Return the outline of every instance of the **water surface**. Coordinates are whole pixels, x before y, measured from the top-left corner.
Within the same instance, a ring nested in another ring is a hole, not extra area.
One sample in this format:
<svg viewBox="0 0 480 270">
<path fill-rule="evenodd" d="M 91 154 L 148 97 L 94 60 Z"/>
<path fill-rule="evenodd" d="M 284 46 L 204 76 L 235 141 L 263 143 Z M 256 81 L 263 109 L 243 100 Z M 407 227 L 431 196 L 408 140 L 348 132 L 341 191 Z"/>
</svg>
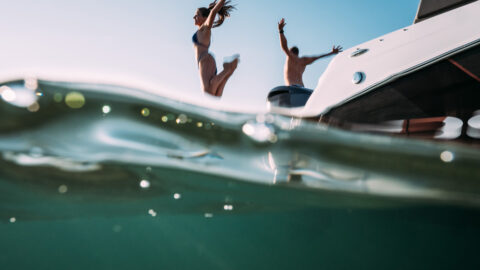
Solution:
<svg viewBox="0 0 480 270">
<path fill-rule="evenodd" d="M 97 84 L 27 80 L 2 83 L 0 105 L 0 224 L 1 244 L 0 261 L 4 269 L 192 269 L 282 269 L 302 268 L 347 269 L 450 269 L 455 268 L 478 269 L 475 250 L 480 234 L 479 210 L 480 202 L 480 154 L 479 149 L 449 142 L 434 142 L 358 133 L 335 129 L 324 125 L 275 115 L 254 115 L 211 110 L 167 99 L 135 89 Z"/>
</svg>

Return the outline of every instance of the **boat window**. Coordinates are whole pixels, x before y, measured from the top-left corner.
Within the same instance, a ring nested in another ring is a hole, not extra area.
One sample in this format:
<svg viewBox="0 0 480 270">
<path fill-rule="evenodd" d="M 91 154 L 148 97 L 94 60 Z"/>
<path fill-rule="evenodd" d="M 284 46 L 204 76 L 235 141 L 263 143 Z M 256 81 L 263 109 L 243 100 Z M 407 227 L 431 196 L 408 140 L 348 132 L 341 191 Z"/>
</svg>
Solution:
<svg viewBox="0 0 480 270">
<path fill-rule="evenodd" d="M 462 132 L 470 134 L 474 138 L 480 138 L 480 119 L 477 113 L 480 109 L 480 82 L 475 78 L 480 76 L 480 45 L 465 52 L 398 79 L 382 87 L 370 92 L 347 103 L 334 108 L 322 117 L 322 121 L 348 129 L 380 132 L 414 134 L 424 133 L 431 130 L 431 138 L 443 139 L 452 139 L 458 137 Z M 404 125 L 410 125 L 406 131 Z"/>
<path fill-rule="evenodd" d="M 415 24 L 421 21 L 435 16 L 451 10 L 472 2 L 474 2 L 477 0 L 444 0 L 440 1 L 436 0 L 422 0 L 420 3 L 416 18 L 415 19 Z"/>
</svg>

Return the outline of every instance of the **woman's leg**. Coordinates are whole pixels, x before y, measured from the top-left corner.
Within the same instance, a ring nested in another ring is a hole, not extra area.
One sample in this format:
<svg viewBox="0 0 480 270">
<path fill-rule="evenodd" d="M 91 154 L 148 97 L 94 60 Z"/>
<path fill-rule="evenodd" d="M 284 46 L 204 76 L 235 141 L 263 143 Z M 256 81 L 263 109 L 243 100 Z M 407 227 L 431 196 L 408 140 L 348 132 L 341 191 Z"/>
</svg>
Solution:
<svg viewBox="0 0 480 270">
<path fill-rule="evenodd" d="M 201 60 L 199 64 L 199 71 L 201 76 L 203 89 L 205 93 L 206 92 L 214 96 L 222 96 L 218 94 L 218 90 L 220 86 L 224 81 L 221 93 L 223 93 L 223 88 L 225 85 L 226 81 L 231 75 L 236 67 L 231 62 L 232 65 L 226 67 L 222 72 L 215 76 L 216 68 L 216 64 L 213 56 L 208 54 L 204 56 Z"/>
<path fill-rule="evenodd" d="M 236 70 L 238 63 L 238 61 L 240 60 L 236 59 L 230 63 L 224 63 L 224 70 L 229 70 L 228 74 L 223 81 L 222 80 L 219 86 L 215 94 L 215 95 L 219 97 L 222 96 L 224 88 L 228 80 L 234 72 Z"/>
</svg>

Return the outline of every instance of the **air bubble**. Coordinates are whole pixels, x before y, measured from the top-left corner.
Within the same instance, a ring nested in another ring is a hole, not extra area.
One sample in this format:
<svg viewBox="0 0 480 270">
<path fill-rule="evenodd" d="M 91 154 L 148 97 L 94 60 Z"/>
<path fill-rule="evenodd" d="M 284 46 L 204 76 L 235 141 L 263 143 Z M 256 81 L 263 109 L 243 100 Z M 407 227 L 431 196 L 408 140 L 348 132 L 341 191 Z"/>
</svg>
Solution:
<svg viewBox="0 0 480 270">
<path fill-rule="evenodd" d="M 111 112 L 111 107 L 108 105 L 104 105 L 102 108 L 102 112 L 105 114 L 107 114 Z"/>
<path fill-rule="evenodd" d="M 452 152 L 448 151 L 445 151 L 441 153 L 440 158 L 443 162 L 448 163 L 452 162 L 454 159 L 454 154 Z"/>
<path fill-rule="evenodd" d="M 141 112 L 142 116 L 146 117 L 150 116 L 150 110 L 147 108 L 143 108 Z"/>
<path fill-rule="evenodd" d="M 58 189 L 58 191 L 60 194 L 64 194 L 68 191 L 68 187 L 65 185 L 60 185 Z"/>
<path fill-rule="evenodd" d="M 180 114 L 176 120 L 176 123 L 179 124 L 183 124 L 187 123 L 188 119 L 188 117 L 184 114 Z"/>
<path fill-rule="evenodd" d="M 154 209 L 149 209 L 148 212 L 152 217 L 156 217 L 157 215 L 156 211 L 152 210 Z"/>
<path fill-rule="evenodd" d="M 147 180 L 144 179 L 140 181 L 139 186 L 144 189 L 148 189 L 149 188 L 151 184 L 149 184 L 151 183 Z"/>
</svg>

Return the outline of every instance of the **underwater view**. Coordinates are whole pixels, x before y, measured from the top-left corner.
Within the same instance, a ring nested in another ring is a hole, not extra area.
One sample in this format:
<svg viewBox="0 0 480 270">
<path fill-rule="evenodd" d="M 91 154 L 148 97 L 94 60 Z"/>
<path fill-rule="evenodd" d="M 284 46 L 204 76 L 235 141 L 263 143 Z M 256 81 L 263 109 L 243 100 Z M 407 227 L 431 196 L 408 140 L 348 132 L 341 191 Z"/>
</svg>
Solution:
<svg viewBox="0 0 480 270">
<path fill-rule="evenodd" d="M 0 91 L 0 192 L 1 269 L 191 269 L 352 269 L 477 269 L 480 265 L 476 255 L 476 248 L 480 233 L 480 154 L 478 148 L 462 144 L 358 133 L 332 128 L 320 123 L 271 114 L 243 114 L 212 110 L 163 98 L 135 89 L 109 85 L 25 79 L 3 82 Z"/>
</svg>

